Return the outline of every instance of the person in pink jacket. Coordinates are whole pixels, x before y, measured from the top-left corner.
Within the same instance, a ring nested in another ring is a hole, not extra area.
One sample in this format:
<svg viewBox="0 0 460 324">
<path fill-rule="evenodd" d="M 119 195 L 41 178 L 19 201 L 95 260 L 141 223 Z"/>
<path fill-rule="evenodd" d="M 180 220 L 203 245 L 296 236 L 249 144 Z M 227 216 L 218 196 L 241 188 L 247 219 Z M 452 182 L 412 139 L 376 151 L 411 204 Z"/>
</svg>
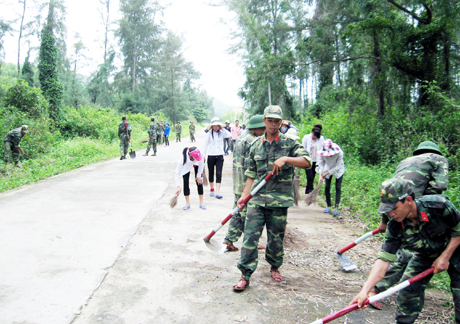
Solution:
<svg viewBox="0 0 460 324">
<path fill-rule="evenodd" d="M 241 134 L 241 128 L 239 125 L 239 119 L 235 120 L 235 125 L 232 127 L 231 128 L 232 141 L 231 142 L 231 151 L 233 152 L 234 147 L 236 140 Z"/>
</svg>

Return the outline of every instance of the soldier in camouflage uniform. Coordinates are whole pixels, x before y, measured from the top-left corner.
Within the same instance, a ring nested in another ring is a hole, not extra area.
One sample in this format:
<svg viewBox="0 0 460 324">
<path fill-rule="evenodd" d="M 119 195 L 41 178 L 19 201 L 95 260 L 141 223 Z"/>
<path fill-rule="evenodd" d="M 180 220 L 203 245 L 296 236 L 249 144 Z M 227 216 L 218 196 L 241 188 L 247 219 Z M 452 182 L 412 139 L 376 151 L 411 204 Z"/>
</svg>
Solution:
<svg viewBox="0 0 460 324">
<path fill-rule="evenodd" d="M 149 137 L 149 139 L 146 151 L 147 152 L 143 155 L 147 157 L 150 150 L 150 147 L 152 147 L 153 152 L 152 156 L 156 156 L 157 148 L 157 127 L 154 122 L 155 120 L 154 116 L 150 117 L 151 121 L 148 131 Z"/>
<path fill-rule="evenodd" d="M 263 115 L 256 115 L 250 118 L 248 128 L 237 140 L 234 148 L 233 157 L 233 187 L 235 207 L 243 191 L 247 178 L 244 173 L 247 168 L 250 149 L 250 145 L 257 137 L 262 135 L 265 131 L 265 125 L 263 122 Z M 227 247 L 227 251 L 238 251 L 239 249 L 232 244 L 237 241 L 238 241 L 244 229 L 244 224 L 246 217 L 247 207 L 245 206 L 241 211 L 237 213 L 231 218 L 226 236 L 224 242 Z M 258 248 L 260 249 L 265 248 L 259 244 Z"/>
<path fill-rule="evenodd" d="M 158 124 L 157 130 L 157 134 L 161 135 L 160 136 L 160 138 L 157 137 L 157 144 L 164 144 L 164 132 L 165 126 L 164 121 L 160 121 L 162 122 Z"/>
<path fill-rule="evenodd" d="M 266 127 L 266 133 L 252 142 L 248 159 L 248 167 L 245 173 L 247 177 L 246 185 L 237 205 L 241 208 L 242 200 L 248 196 L 253 185 L 260 182 L 269 172 L 273 171 L 275 175 L 268 182 L 249 202 L 244 230 L 243 246 L 238 267 L 242 273 L 242 277 L 237 285 L 232 286 L 235 291 L 242 291 L 248 287 L 250 277 L 257 267 L 258 261 L 258 243 L 264 224 L 267 229 L 267 244 L 265 258 L 271 266 L 271 276 L 274 281 L 282 281 L 283 279 L 278 269 L 282 265 L 284 254 L 283 243 L 287 220 L 287 208 L 293 205 L 294 196 L 293 187 L 294 167 L 305 168 L 311 167 L 311 158 L 304 148 L 294 139 L 278 132 L 282 121 L 282 109 L 278 106 L 268 106 L 264 111 L 263 121 Z"/>
<path fill-rule="evenodd" d="M 189 130 L 190 132 L 190 138 L 191 142 L 196 142 L 195 135 L 195 124 L 194 126 L 193 122 L 190 122 Z"/>
<path fill-rule="evenodd" d="M 20 143 L 23 137 L 29 130 L 27 124 L 22 126 L 14 129 L 10 131 L 4 136 L 5 154 L 4 156 L 6 165 L 6 167 L 10 161 L 11 163 L 10 153 L 11 153 L 15 165 L 17 165 L 19 161 L 19 154 L 25 154 L 23 150 L 20 146 Z"/>
<path fill-rule="evenodd" d="M 129 142 L 131 135 L 131 128 L 130 124 L 126 120 L 126 115 L 122 115 L 122 121 L 119 125 L 118 130 L 118 135 L 120 139 L 120 156 L 121 154 L 120 160 L 126 159 L 126 155 L 128 152 Z"/>
<path fill-rule="evenodd" d="M 396 261 L 396 252 L 402 247 L 414 253 L 404 273 L 402 280 L 406 280 L 432 267 L 435 274 L 447 270 L 451 280 L 451 290 L 453 294 L 456 323 L 460 323 L 460 248 L 460 213 L 445 195 L 428 195 L 415 199 L 409 182 L 402 179 L 393 178 L 382 183 L 380 187 L 381 204 L 379 208 L 379 213 L 387 213 L 393 219 L 389 221 L 385 236 L 385 241 L 368 278 L 358 295 L 354 298 L 350 304 L 358 303 L 361 308 L 363 302 L 368 298 L 368 293 L 384 276 L 391 262 Z M 432 276 L 430 275 L 399 291 L 397 299 L 396 323 L 413 323 L 417 318 L 424 305 L 424 291 Z"/>
<path fill-rule="evenodd" d="M 413 153 L 415 155 L 400 162 L 396 169 L 395 178 L 399 178 L 408 181 L 416 198 L 420 197 L 423 195 L 440 194 L 447 189 L 448 183 L 448 161 L 441 153 L 437 145 L 429 140 L 421 143 Z M 392 262 L 384 278 L 369 295 L 371 296 L 384 291 L 399 282 L 413 254 L 410 250 L 400 249 L 397 253 L 397 262 Z M 389 218 L 388 214 L 383 214 L 379 228 L 381 232 L 385 232 Z M 383 309 L 380 301 L 372 304 L 376 309 Z"/>
<path fill-rule="evenodd" d="M 177 122 L 176 126 L 175 126 L 176 142 L 181 142 L 182 124 L 181 126 L 180 122 Z"/>
</svg>

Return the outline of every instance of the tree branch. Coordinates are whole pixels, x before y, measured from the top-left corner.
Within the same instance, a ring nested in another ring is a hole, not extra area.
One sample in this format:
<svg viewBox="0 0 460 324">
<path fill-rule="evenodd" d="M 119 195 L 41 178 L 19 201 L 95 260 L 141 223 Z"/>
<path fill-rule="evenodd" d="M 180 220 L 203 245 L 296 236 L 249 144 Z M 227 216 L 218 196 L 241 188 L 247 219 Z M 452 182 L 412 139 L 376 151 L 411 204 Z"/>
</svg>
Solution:
<svg viewBox="0 0 460 324">
<path fill-rule="evenodd" d="M 416 14 L 395 2 L 394 0 L 386 0 L 390 3 L 396 7 L 400 10 L 408 14 L 415 19 L 421 23 L 426 25 L 431 23 L 432 13 L 431 9 L 428 5 L 424 4 L 423 5 L 425 8 L 427 10 L 429 19 L 425 19 L 418 16 Z"/>
</svg>

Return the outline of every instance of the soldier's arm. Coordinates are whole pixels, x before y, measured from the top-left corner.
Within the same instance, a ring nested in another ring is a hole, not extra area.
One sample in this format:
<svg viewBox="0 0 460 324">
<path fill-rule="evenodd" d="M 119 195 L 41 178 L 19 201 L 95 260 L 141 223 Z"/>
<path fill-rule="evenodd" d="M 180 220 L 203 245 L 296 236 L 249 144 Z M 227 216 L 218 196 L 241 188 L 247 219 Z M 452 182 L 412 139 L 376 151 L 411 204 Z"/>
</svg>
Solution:
<svg viewBox="0 0 460 324">
<path fill-rule="evenodd" d="M 436 259 L 432 266 L 435 267 L 434 274 L 438 273 L 448 269 L 449 265 L 449 261 L 455 251 L 460 245 L 460 237 L 451 237 L 450 241 L 449 241 L 448 245 L 441 255 Z"/>
</svg>

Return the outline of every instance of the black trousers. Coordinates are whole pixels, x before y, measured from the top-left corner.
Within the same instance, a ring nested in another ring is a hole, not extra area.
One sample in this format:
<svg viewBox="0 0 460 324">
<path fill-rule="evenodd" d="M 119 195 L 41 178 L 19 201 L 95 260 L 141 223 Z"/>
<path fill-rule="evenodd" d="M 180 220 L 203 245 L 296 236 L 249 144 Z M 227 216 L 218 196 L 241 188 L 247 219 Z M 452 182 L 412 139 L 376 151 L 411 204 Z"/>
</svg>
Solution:
<svg viewBox="0 0 460 324">
<path fill-rule="evenodd" d="M 189 182 L 190 172 L 186 173 L 188 174 L 183 175 L 183 183 L 184 191 L 183 189 L 184 195 L 184 196 L 188 196 L 190 195 L 190 191 Z M 195 181 L 196 185 L 197 185 L 198 193 L 199 195 L 203 195 L 203 184 L 197 184 L 199 183 Z M 194 166 L 195 174 L 195 178 L 197 177 L 198 167 L 199 166 Z"/>
<path fill-rule="evenodd" d="M 314 190 L 314 182 L 316 173 L 315 170 L 316 166 L 316 162 L 312 162 L 312 168 L 310 169 L 305 169 L 307 181 L 307 185 L 306 187 L 305 194 L 307 194 Z"/>
<path fill-rule="evenodd" d="M 340 178 L 336 179 L 335 186 L 336 191 L 335 202 L 335 206 L 333 207 L 338 207 L 340 203 L 341 197 L 341 189 L 343 177 L 343 174 Z M 333 176 L 332 175 L 329 179 L 325 178 L 325 192 L 327 207 L 331 207 L 332 206 L 331 201 L 331 196 L 330 192 L 331 184 Z"/>
<path fill-rule="evenodd" d="M 209 178 L 209 182 L 213 183 L 214 181 L 214 169 L 215 167 L 216 175 L 216 183 L 221 183 L 222 176 L 222 172 L 224 160 L 223 154 L 218 156 L 208 156 L 207 165 L 208 163 Z"/>
</svg>

